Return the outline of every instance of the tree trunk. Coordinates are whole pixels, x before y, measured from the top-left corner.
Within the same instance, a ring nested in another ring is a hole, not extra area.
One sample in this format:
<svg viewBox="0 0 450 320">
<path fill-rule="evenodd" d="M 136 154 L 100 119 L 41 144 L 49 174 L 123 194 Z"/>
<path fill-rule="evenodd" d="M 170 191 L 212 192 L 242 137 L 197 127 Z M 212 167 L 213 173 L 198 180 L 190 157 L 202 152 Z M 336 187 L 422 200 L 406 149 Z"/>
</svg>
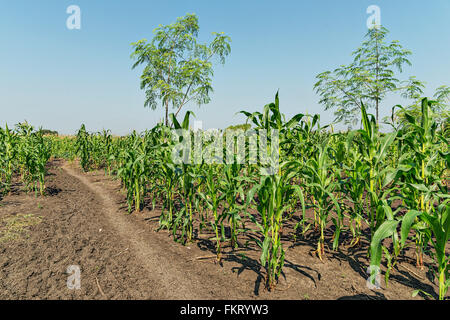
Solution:
<svg viewBox="0 0 450 320">
<path fill-rule="evenodd" d="M 376 103 L 376 124 L 378 128 L 379 126 L 379 101 L 377 96 Z"/>
<path fill-rule="evenodd" d="M 165 125 L 168 126 L 168 102 L 166 102 L 165 109 Z"/>
<path fill-rule="evenodd" d="M 378 130 L 379 128 L 379 105 L 380 91 L 379 82 L 380 64 L 380 60 L 379 45 L 381 45 L 378 42 L 379 39 L 377 35 L 376 42 L 376 125 Z"/>
</svg>

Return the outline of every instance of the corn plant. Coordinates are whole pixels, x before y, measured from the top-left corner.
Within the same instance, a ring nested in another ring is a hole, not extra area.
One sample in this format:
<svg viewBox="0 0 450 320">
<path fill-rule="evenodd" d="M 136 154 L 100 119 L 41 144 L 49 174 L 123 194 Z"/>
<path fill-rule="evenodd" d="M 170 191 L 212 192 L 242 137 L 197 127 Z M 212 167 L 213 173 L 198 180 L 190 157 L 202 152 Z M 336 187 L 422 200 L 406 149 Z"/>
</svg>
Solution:
<svg viewBox="0 0 450 320">
<path fill-rule="evenodd" d="M 51 140 L 44 139 L 42 129 L 35 131 L 33 127 L 27 123 L 22 123 L 17 125 L 17 129 L 21 140 L 18 147 L 17 155 L 19 167 L 21 172 L 22 180 L 25 183 L 28 190 L 34 190 L 37 196 L 38 192 L 43 197 L 45 190 L 45 185 L 46 165 L 51 155 Z"/>
<path fill-rule="evenodd" d="M 41 196 L 43 196 L 46 189 L 45 182 L 46 169 L 46 165 L 51 157 L 51 142 L 44 139 L 41 128 L 34 136 L 34 141 L 35 151 L 34 158 L 35 156 L 36 176 L 33 178 L 39 182 L 39 191 Z"/>
<path fill-rule="evenodd" d="M 393 177 L 390 173 L 394 170 L 384 165 L 384 161 L 389 151 L 389 148 L 398 134 L 397 131 L 381 135 L 376 124 L 375 117 L 367 114 L 364 104 L 361 103 L 363 129 L 358 130 L 350 133 L 349 138 L 352 139 L 357 135 L 357 139 L 352 140 L 358 144 L 362 162 L 367 165 L 369 171 L 360 173 L 364 174 L 365 187 L 368 195 L 368 218 L 371 235 L 372 236 L 376 230 L 384 221 L 384 216 L 377 216 L 377 209 L 381 204 L 381 200 L 386 199 L 390 194 L 392 190 L 385 188 L 392 183 Z"/>
<path fill-rule="evenodd" d="M 401 139 L 404 145 L 400 159 L 400 165 L 397 171 L 400 178 L 400 191 L 405 205 L 409 208 L 413 208 L 419 211 L 428 212 L 432 211 L 433 202 L 432 200 L 436 194 L 441 194 L 443 198 L 447 192 L 446 187 L 441 180 L 446 168 L 444 165 L 439 166 L 439 160 L 442 159 L 439 148 L 439 140 L 437 132 L 438 124 L 430 115 L 432 102 L 424 98 L 421 104 L 421 113 L 418 120 L 406 111 L 400 106 L 396 106 L 404 110 L 406 121 L 406 125 L 403 129 Z M 414 228 L 415 232 L 416 250 L 416 262 L 419 267 L 423 267 L 423 251 L 427 227 L 425 221 L 417 220 Z"/>
<path fill-rule="evenodd" d="M 447 292 L 450 285 L 450 258 L 446 251 L 446 247 L 450 238 L 450 206 L 447 200 L 438 207 L 435 214 L 431 215 L 425 212 L 420 215 L 421 219 L 426 222 L 429 227 L 433 237 L 428 237 L 434 249 L 434 257 L 438 266 L 437 271 L 437 276 L 439 284 L 439 299 L 443 300 Z"/>
<path fill-rule="evenodd" d="M 90 153 L 92 149 L 92 147 L 90 139 L 88 132 L 87 132 L 84 124 L 83 124 L 78 132 L 76 136 L 76 152 L 80 157 L 80 163 L 82 168 L 86 173 L 89 169 L 91 159 L 91 157 Z"/>
<path fill-rule="evenodd" d="M 319 146 L 318 150 L 311 159 L 308 160 L 301 171 L 305 178 L 305 185 L 308 191 L 308 194 L 312 196 L 313 200 L 313 207 L 317 218 L 320 231 L 320 234 L 316 252 L 321 260 L 324 254 L 324 231 L 329 220 L 328 218 L 333 209 L 335 210 L 340 220 L 341 215 L 340 207 L 334 194 L 334 192 L 338 187 L 339 183 L 330 172 L 333 163 L 330 158 L 330 149 L 326 140 L 323 145 Z M 335 219 L 336 231 L 334 238 L 333 249 L 337 248 L 339 237 L 339 225 Z"/>
<path fill-rule="evenodd" d="M 281 164 L 275 173 L 273 160 L 264 165 L 270 168 L 265 172 L 271 174 L 261 176 L 260 180 L 249 192 L 248 201 L 251 201 L 256 193 L 258 200 L 256 206 L 259 214 L 260 222 L 254 216 L 250 215 L 251 220 L 258 226 L 261 236 L 261 240 L 256 241 L 262 250 L 260 260 L 262 265 L 266 270 L 266 286 L 270 291 L 274 288 L 284 265 L 285 253 L 281 240 L 281 232 L 283 225 L 283 215 L 288 207 L 292 196 L 296 196 L 301 200 L 303 211 L 304 209 L 303 193 L 299 186 L 290 184 L 296 173 L 292 167 L 291 162 L 286 161 Z M 282 132 L 287 128 L 295 125 L 302 116 L 296 115 L 289 122 L 285 123 L 279 109 L 279 99 L 277 93 L 275 98 L 275 102 L 265 106 L 263 114 L 257 113 L 244 113 L 260 128 L 265 129 L 268 138 L 272 136 L 272 131 L 275 130 Z M 271 146 L 266 146 L 269 160 L 280 154 L 280 149 L 276 149 L 275 141 L 271 141 Z"/>
<path fill-rule="evenodd" d="M 159 220 L 160 228 L 165 228 L 169 230 L 172 230 L 174 220 L 175 200 L 177 193 L 177 184 L 179 180 L 180 171 L 177 167 L 172 158 L 172 151 L 173 147 L 170 129 L 160 124 L 159 124 L 150 131 L 150 139 L 147 141 L 153 145 L 151 153 L 152 161 L 154 165 L 154 183 L 153 188 L 155 197 L 158 196 L 163 201 L 161 214 Z"/>
<path fill-rule="evenodd" d="M 177 166 L 176 170 L 180 172 L 179 179 L 180 192 L 182 200 L 182 206 L 179 212 L 178 211 L 174 220 L 173 229 L 174 237 L 177 231 L 181 231 L 181 243 L 187 243 L 191 241 L 193 237 L 193 223 L 194 207 L 196 192 L 195 180 L 197 178 L 193 169 L 195 167 L 188 161 L 181 161 Z M 174 114 L 169 114 L 173 125 L 176 130 L 184 130 L 185 133 L 180 136 L 176 135 L 173 136 L 181 143 L 185 138 L 186 140 L 188 135 L 190 139 L 190 131 L 188 134 L 189 127 L 189 118 L 192 113 L 193 112 L 187 111 L 183 121 L 180 125 Z M 187 155 L 182 154 L 185 160 Z"/>
<path fill-rule="evenodd" d="M 162 164 L 159 171 L 161 182 L 161 188 L 163 192 L 164 204 L 164 209 L 166 209 L 168 214 L 163 209 L 160 219 L 160 225 L 169 229 L 172 227 L 175 207 L 176 186 L 178 179 L 179 172 L 174 164 L 170 162 L 170 153 L 167 157 L 168 152 L 164 149 L 162 159 Z"/>
<path fill-rule="evenodd" d="M 237 238 L 239 231 L 239 225 L 241 220 L 240 211 L 245 207 L 238 204 L 237 199 L 240 195 L 241 199 L 245 200 L 244 191 L 244 183 L 249 180 L 242 175 L 242 165 L 235 162 L 231 164 L 226 164 L 223 169 L 223 176 L 220 180 L 221 192 L 224 196 L 226 205 L 225 210 L 225 214 L 230 226 L 231 238 L 231 246 L 236 249 L 238 245 Z"/>
<path fill-rule="evenodd" d="M 1 174 L 1 183 L 4 189 L 4 193 L 9 193 L 11 189 L 11 182 L 13 174 L 14 169 L 14 165 L 16 158 L 18 139 L 15 133 L 9 129 L 6 124 L 5 129 L 0 129 L 0 134 L 1 140 L 0 140 L 2 152 L 1 155 L 1 166 L 2 170 Z"/>
<path fill-rule="evenodd" d="M 450 259 L 446 253 L 446 249 L 450 236 L 450 206 L 446 200 L 438 206 L 434 214 L 430 214 L 415 210 L 410 210 L 402 217 L 395 218 L 393 214 L 389 215 L 388 219 L 378 228 L 373 237 L 370 248 L 371 252 L 371 278 L 375 280 L 375 274 L 379 272 L 379 268 L 383 251 L 389 260 L 388 269 L 385 276 L 386 284 L 387 284 L 390 271 L 395 265 L 395 261 L 391 262 L 392 256 L 387 249 L 382 244 L 383 238 L 392 237 L 394 249 L 394 255 L 398 257 L 399 251 L 406 247 L 406 242 L 409 233 L 414 224 L 416 218 L 421 220 L 429 227 L 423 231 L 429 234 L 427 238 L 431 243 L 434 249 L 434 258 L 438 266 L 436 274 L 439 282 L 439 299 L 443 300 L 447 292 L 450 283 L 449 270 Z M 397 231 L 397 226 L 401 223 L 400 238 Z"/>
<path fill-rule="evenodd" d="M 145 192 L 145 187 L 148 177 L 148 160 L 142 139 L 134 131 L 130 138 L 131 142 L 130 146 L 122 151 L 120 156 L 123 164 L 118 170 L 118 175 L 121 179 L 127 191 L 127 195 L 128 211 L 131 212 L 133 204 L 136 212 L 140 212 Z"/>
<path fill-rule="evenodd" d="M 402 217 L 397 217 L 386 203 L 384 203 L 384 208 L 388 214 L 386 221 L 383 222 L 375 232 L 372 238 L 370 248 L 370 265 L 371 279 L 374 280 L 377 273 L 379 273 L 382 256 L 383 251 L 388 259 L 388 269 L 385 276 L 386 285 L 388 283 L 389 273 L 395 265 L 392 261 L 392 256 L 385 247 L 383 247 L 382 242 L 385 238 L 392 237 L 395 258 L 400 252 L 400 250 L 404 248 L 407 237 L 414 219 L 421 213 L 414 210 L 409 211 Z M 401 238 L 398 237 L 397 227 L 401 221 Z"/>
<path fill-rule="evenodd" d="M 350 222 L 349 227 L 351 231 L 353 238 L 350 244 L 350 247 L 360 244 L 361 234 L 362 236 L 363 222 L 365 221 L 364 214 L 364 200 L 365 180 L 366 172 L 370 171 L 367 164 L 361 161 L 358 153 L 350 147 L 350 144 L 347 144 L 349 160 L 351 161 L 351 166 L 344 165 L 344 171 L 346 175 L 341 186 L 345 198 L 353 205 L 345 207 L 345 211 L 349 213 L 349 218 Z"/>
<path fill-rule="evenodd" d="M 224 200 L 225 194 L 221 193 L 220 190 L 219 184 L 216 177 L 219 177 L 215 171 L 215 167 L 212 165 L 208 165 L 210 166 L 204 168 L 203 176 L 204 182 L 205 187 L 203 192 L 199 192 L 199 196 L 203 199 L 208 209 L 212 212 L 213 216 L 213 221 L 210 222 L 215 234 L 216 247 L 216 257 L 218 262 L 222 261 L 221 260 L 221 243 L 224 239 L 224 228 L 223 221 L 225 217 L 225 213 L 219 211 L 219 208 Z"/>
</svg>

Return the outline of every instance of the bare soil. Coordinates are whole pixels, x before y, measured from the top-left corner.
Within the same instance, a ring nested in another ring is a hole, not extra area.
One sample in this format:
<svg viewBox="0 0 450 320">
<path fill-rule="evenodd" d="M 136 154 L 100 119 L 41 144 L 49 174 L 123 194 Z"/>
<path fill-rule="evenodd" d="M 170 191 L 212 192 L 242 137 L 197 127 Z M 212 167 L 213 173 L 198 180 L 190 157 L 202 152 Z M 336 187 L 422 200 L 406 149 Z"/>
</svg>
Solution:
<svg viewBox="0 0 450 320">
<path fill-rule="evenodd" d="M 286 225 L 284 232 L 285 236 L 286 260 L 283 274 L 275 291 L 269 292 L 264 288 L 264 270 L 259 263 L 259 249 L 250 243 L 251 233 L 239 238 L 240 247 L 237 251 L 226 246 L 223 264 L 216 263 L 214 257 L 214 243 L 203 233 L 192 243 L 185 246 L 175 242 L 167 231 L 157 231 L 160 211 L 158 205 L 153 209 L 150 202 L 141 213 L 128 214 L 125 196 L 118 181 L 105 176 L 102 171 L 82 173 L 77 166 L 60 160 L 53 160 L 49 166 L 49 174 L 47 178 L 47 195 L 41 198 L 24 191 L 20 184 L 16 184 L 11 194 L 0 200 L 0 299 L 295 299 L 423 299 L 428 297 L 422 294 L 412 298 L 411 294 L 417 288 L 436 296 L 437 288 L 428 269 L 421 270 L 415 267 L 412 248 L 406 252 L 406 256 L 400 261 L 398 269 L 392 271 L 387 289 L 382 276 L 380 289 L 372 290 L 367 287 L 367 243 L 363 242 L 360 247 L 348 248 L 345 234 L 338 252 L 326 250 L 326 258 L 321 262 L 314 253 L 317 239 L 313 230 L 293 238 L 293 225 Z M 75 290 L 67 288 L 68 273 L 66 269 L 73 264 L 81 268 L 81 289 Z M 425 263 L 431 263 L 428 256 Z"/>
</svg>

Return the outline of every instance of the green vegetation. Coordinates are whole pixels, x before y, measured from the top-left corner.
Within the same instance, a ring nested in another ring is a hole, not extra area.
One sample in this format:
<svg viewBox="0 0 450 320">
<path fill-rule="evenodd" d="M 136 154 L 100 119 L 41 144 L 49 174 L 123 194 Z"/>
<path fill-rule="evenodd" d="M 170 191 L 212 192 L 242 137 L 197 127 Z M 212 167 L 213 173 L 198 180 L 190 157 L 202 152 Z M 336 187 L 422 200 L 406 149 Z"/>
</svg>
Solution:
<svg viewBox="0 0 450 320">
<path fill-rule="evenodd" d="M 246 131 L 251 129 L 251 125 L 249 124 L 240 124 L 238 125 L 232 125 L 226 128 L 226 130 L 241 130 Z"/>
<path fill-rule="evenodd" d="M 136 61 L 133 68 L 141 65 L 145 66 L 141 78 L 141 89 L 145 89 L 146 97 L 145 106 L 156 109 L 160 101 L 165 109 L 165 125 L 169 124 L 169 105 L 177 109 L 174 116 L 177 116 L 181 109 L 189 102 L 194 102 L 199 105 L 206 104 L 211 100 L 209 96 L 212 90 L 213 63 L 215 59 L 223 65 L 231 50 L 231 38 L 222 33 L 213 33 L 214 39 L 208 44 L 201 44 L 197 42 L 199 29 L 198 18 L 195 14 L 187 14 L 186 16 L 178 18 L 175 23 L 165 26 L 161 25 L 154 30 L 154 38 L 149 42 L 145 39 L 132 43 L 134 50 L 131 57 Z"/>
<path fill-rule="evenodd" d="M 387 94 L 399 92 L 406 98 L 414 98 L 423 93 L 424 84 L 412 76 L 408 80 L 402 81 L 396 78 L 396 72 L 402 72 L 404 65 L 412 65 L 408 58 L 412 52 L 403 48 L 397 40 L 386 44 L 386 37 L 389 31 L 384 27 L 370 29 L 366 35 L 366 39 L 359 48 L 353 52 L 353 62 L 348 65 L 343 65 L 332 71 L 327 71 L 319 74 L 314 88 L 321 98 L 320 103 L 324 105 L 325 110 L 336 108 L 335 115 L 338 122 L 343 122 L 351 126 L 357 124 L 357 119 L 363 102 L 367 108 L 374 108 L 376 113 L 376 123 L 379 124 L 379 114 L 380 104 Z"/>
<path fill-rule="evenodd" d="M 4 194 L 11 191 L 12 176 L 15 172 L 20 174 L 20 179 L 26 186 L 27 190 L 34 190 L 36 194 L 39 192 L 41 196 L 45 193 L 45 183 L 46 165 L 51 155 L 51 140 L 44 138 L 42 130 L 35 131 L 34 128 L 26 123 L 18 124 L 15 131 L 10 130 L 7 125 L 4 129 L 0 128 L 0 192 Z"/>
<path fill-rule="evenodd" d="M 283 268 L 285 255 L 282 238 L 283 226 L 295 217 L 297 222 L 293 238 L 312 229 L 318 234 L 317 255 L 321 260 L 326 256 L 325 243 L 331 241 L 333 250 L 339 250 L 342 243 L 340 235 L 347 232 L 352 235 L 351 246 L 360 245 L 363 241 L 371 243 L 368 253 L 370 258 L 372 275 L 378 271 L 384 255 L 387 264 L 386 283 L 404 248 L 411 245 L 415 247 L 418 267 L 424 267 L 423 257 L 426 253 L 433 256 L 436 263 L 434 270 L 440 286 L 439 296 L 442 300 L 447 293 L 449 278 L 449 257 L 445 250 L 449 239 L 449 209 L 448 180 L 450 154 L 448 134 L 431 114 L 434 102 L 424 98 L 421 102 L 420 117 L 415 116 L 406 108 L 397 106 L 404 114 L 402 125 L 395 123 L 393 132 L 380 133 L 374 116 L 366 112 L 365 105 L 361 104 L 362 129 L 341 133 L 333 133 L 320 125 L 319 117 L 299 114 L 287 121 L 281 111 L 277 94 L 275 102 L 265 106 L 262 113 L 242 111 L 255 130 L 267 131 L 268 144 L 257 144 L 268 151 L 268 156 L 279 155 L 279 166 L 270 172 L 273 163 L 262 161 L 261 155 L 250 162 L 253 145 L 245 138 L 245 161 L 237 161 L 237 145 L 221 144 L 222 154 L 226 155 L 230 149 L 234 158 L 224 161 L 183 162 L 188 150 L 204 154 L 218 142 L 211 140 L 210 132 L 188 130 L 192 112 L 188 112 L 180 124 L 172 113 L 170 117 L 173 129 L 186 129 L 182 134 L 162 124 L 140 134 L 134 132 L 126 137 L 113 137 L 108 131 L 89 133 L 83 125 L 75 138 L 69 137 L 44 136 L 27 124 L 18 124 L 15 130 L 0 129 L 0 177 L 2 193 L 9 193 L 12 179 L 15 175 L 31 190 L 45 194 L 45 166 L 51 155 L 72 160 L 78 158 L 83 170 L 104 169 L 105 174 L 119 178 L 126 193 L 129 212 L 142 210 L 145 198 L 161 206 L 160 226 L 172 233 L 174 240 L 184 244 L 190 243 L 201 233 L 212 233 L 218 262 L 222 259 L 222 248 L 227 244 L 233 249 L 248 245 L 239 242 L 239 237 L 249 233 L 258 235 L 252 238 L 261 249 L 260 265 L 266 270 L 266 288 L 274 289 Z M 197 135 L 203 138 L 204 144 L 200 150 L 188 143 L 188 149 L 179 149 L 180 143 L 194 141 Z M 333 227 L 331 240 L 326 236 L 330 223 Z M 384 240 L 391 237 L 392 246 L 384 247 Z M 223 132 L 218 132 L 219 141 L 225 142 Z M 278 144 L 274 139 L 272 132 L 278 132 Z M 308 217 L 308 209 L 313 215 Z"/>
<path fill-rule="evenodd" d="M 1 217 L 0 222 L 0 244 L 4 242 L 20 239 L 27 236 L 29 232 L 29 228 L 42 222 L 42 218 L 38 216 L 31 214 L 18 214 L 14 216 Z"/>
</svg>

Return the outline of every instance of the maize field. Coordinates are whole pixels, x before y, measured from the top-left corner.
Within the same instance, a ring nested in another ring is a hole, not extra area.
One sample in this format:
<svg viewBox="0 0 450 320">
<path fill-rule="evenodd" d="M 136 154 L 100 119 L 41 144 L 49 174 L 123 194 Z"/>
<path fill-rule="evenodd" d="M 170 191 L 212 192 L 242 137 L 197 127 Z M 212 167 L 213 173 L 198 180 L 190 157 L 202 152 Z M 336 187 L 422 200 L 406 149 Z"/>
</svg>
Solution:
<svg viewBox="0 0 450 320">
<path fill-rule="evenodd" d="M 374 116 L 361 107 L 361 129 L 336 133 L 331 125 L 322 126 L 319 115 L 298 114 L 287 120 L 280 108 L 278 93 L 274 102 L 266 105 L 261 112 L 242 111 L 251 127 L 246 131 L 267 131 L 267 144 L 256 144 L 270 155 L 277 155 L 278 165 L 275 171 L 261 175 L 261 170 L 270 165 L 259 157 L 252 158 L 254 145 L 247 138 L 242 141 L 245 158 L 237 159 L 238 139 L 224 140 L 225 135 L 219 135 L 222 150 L 215 149 L 216 153 L 227 154 L 227 160 L 178 161 L 173 152 L 184 139 L 194 140 L 197 135 L 203 142 L 199 151 L 192 147 L 193 154 L 209 152 L 215 143 L 207 131 L 191 129 L 193 114 L 188 111 L 180 124 L 172 113 L 169 127 L 161 123 L 149 130 L 120 137 L 111 135 L 109 131 L 89 133 L 84 124 L 74 137 L 46 136 L 28 124 L 19 124 L 13 129 L 0 127 L 0 199 L 10 194 L 14 184 L 22 185 L 38 199 L 50 196 L 46 190 L 47 164 L 55 158 L 75 163 L 86 173 L 101 170 L 106 176 L 119 181 L 126 200 L 127 215 L 139 215 L 145 208 L 160 209 L 157 232 L 166 232 L 180 247 L 191 245 L 207 234 L 216 263 L 220 265 L 226 257 L 224 247 L 239 250 L 250 245 L 239 240 L 245 234 L 259 249 L 259 267 L 263 270 L 265 290 L 275 293 L 285 267 L 287 244 L 307 234 L 314 234 L 315 244 L 312 254 L 326 265 L 328 255 L 341 249 L 363 247 L 370 266 L 369 281 L 373 284 L 383 265 L 385 286 L 389 287 L 390 277 L 407 248 L 414 250 L 415 266 L 425 268 L 424 258 L 429 257 L 433 262 L 429 267 L 438 291 L 435 297 L 442 300 L 447 297 L 450 283 L 448 242 L 450 237 L 449 170 L 449 122 L 437 124 L 430 115 L 432 101 L 422 98 L 420 118 L 405 112 L 407 122 L 387 132 L 379 132 Z M 187 136 L 174 134 L 177 129 L 188 132 Z M 276 131 L 278 135 L 276 142 L 271 134 Z M 294 225 L 293 230 L 287 232 L 287 225 Z M 411 288 L 411 295 L 422 293 Z"/>
</svg>

